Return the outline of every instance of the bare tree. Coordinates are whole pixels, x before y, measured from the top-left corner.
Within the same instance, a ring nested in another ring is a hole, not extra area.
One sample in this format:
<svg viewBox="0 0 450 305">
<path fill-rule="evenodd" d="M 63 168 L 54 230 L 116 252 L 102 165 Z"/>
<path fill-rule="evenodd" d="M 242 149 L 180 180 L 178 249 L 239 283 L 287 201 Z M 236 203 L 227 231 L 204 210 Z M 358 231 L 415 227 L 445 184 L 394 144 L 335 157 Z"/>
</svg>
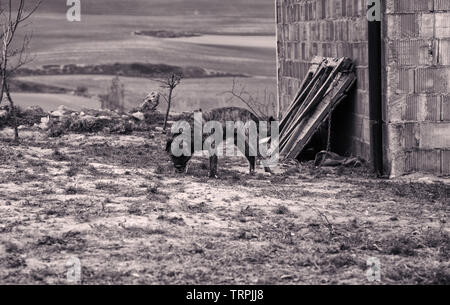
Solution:
<svg viewBox="0 0 450 305">
<path fill-rule="evenodd" d="M 181 83 L 182 77 L 182 76 L 178 74 L 173 73 L 169 75 L 168 74 L 167 78 L 158 80 L 153 80 L 162 84 L 161 87 L 168 90 L 168 97 L 163 94 L 160 95 L 166 100 L 167 104 L 167 108 L 165 116 L 163 130 L 166 130 L 167 126 L 167 123 L 172 103 L 173 97 L 173 92 L 176 87 Z"/>
<path fill-rule="evenodd" d="M 19 139 L 15 105 L 10 95 L 9 79 L 14 72 L 21 67 L 32 60 L 28 55 L 27 50 L 31 39 L 31 35 L 26 34 L 21 42 L 15 42 L 17 32 L 37 9 L 42 2 L 39 0 L 30 8 L 25 7 L 27 0 L 14 0 L 14 5 L 12 0 L 8 0 L 5 5 L 0 2 L 0 41 L 1 45 L 0 72 L 1 74 L 0 103 L 2 102 L 5 94 L 9 104 L 9 115 L 12 119 L 15 132 L 15 141 Z"/>
<path fill-rule="evenodd" d="M 245 105 L 251 111 L 261 120 L 270 121 L 270 119 L 276 112 L 276 99 L 274 98 L 272 93 L 268 92 L 267 88 L 264 89 L 262 101 L 260 97 L 259 91 L 256 95 L 256 97 L 246 90 L 245 86 L 236 82 L 236 79 L 233 79 L 232 87 L 231 90 L 223 92 L 222 94 L 230 96 L 227 101 L 228 102 L 234 99 L 236 99 Z"/>
<path fill-rule="evenodd" d="M 101 102 L 101 109 L 116 110 L 123 112 L 125 109 L 125 87 L 123 83 L 122 84 L 118 75 L 116 75 L 112 80 L 111 84 L 107 92 L 103 95 L 99 95 Z"/>
</svg>

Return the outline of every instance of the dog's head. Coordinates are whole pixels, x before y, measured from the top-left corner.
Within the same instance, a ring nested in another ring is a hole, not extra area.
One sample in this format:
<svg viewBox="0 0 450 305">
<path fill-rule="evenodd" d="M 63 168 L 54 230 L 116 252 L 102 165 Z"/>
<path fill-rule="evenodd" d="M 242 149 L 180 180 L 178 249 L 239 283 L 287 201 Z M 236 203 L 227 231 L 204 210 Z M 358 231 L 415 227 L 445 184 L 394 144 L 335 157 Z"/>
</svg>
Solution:
<svg viewBox="0 0 450 305">
<path fill-rule="evenodd" d="M 166 151 L 169 155 L 173 164 L 174 164 L 175 170 L 179 173 L 181 173 L 185 171 L 188 163 L 191 158 L 191 156 L 187 156 L 183 155 L 179 156 L 174 155 L 172 151 L 172 146 L 173 140 L 175 136 L 168 138 L 166 144 Z"/>
</svg>

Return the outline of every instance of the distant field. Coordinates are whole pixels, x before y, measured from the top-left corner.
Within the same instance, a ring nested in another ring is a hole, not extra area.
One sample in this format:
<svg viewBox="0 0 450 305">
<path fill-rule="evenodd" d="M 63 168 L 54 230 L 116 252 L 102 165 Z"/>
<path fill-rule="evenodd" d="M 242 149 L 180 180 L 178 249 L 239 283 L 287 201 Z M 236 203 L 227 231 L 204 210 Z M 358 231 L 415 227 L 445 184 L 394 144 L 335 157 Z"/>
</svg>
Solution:
<svg viewBox="0 0 450 305">
<path fill-rule="evenodd" d="M 237 101 L 228 101 L 228 96 L 220 93 L 231 90 L 233 78 L 207 78 L 205 79 L 184 79 L 175 92 L 175 100 L 173 111 L 180 112 L 198 109 L 208 110 L 214 108 L 226 106 L 245 106 Z M 101 75 L 97 76 L 89 75 L 65 75 L 61 76 L 40 76 L 20 77 L 19 80 L 60 87 L 73 90 L 79 86 L 83 86 L 87 88 L 90 95 L 104 94 L 111 83 L 112 76 Z M 160 90 L 159 83 L 146 79 L 140 78 L 120 77 L 125 86 L 126 100 L 127 107 L 130 108 L 139 104 L 148 92 L 155 90 Z M 255 97 L 259 96 L 260 100 L 264 101 L 264 90 L 267 89 L 267 100 L 275 101 L 276 83 L 274 78 L 237 78 L 236 83 L 244 85 L 249 92 Z M 56 96 L 59 98 L 52 98 L 51 104 L 55 101 L 62 101 L 67 98 L 66 106 L 73 102 L 79 103 L 79 99 L 73 100 L 78 97 L 67 95 L 46 95 L 49 96 Z M 16 94 L 15 98 L 21 106 L 24 102 L 29 103 L 30 97 L 34 94 Z M 161 101 L 161 110 L 165 109 L 166 104 Z M 49 103 L 39 98 L 38 100 L 46 105 Z"/>
<path fill-rule="evenodd" d="M 34 68 L 46 65 L 56 65 L 79 64 L 92 65 L 118 63 L 142 63 L 165 64 L 183 67 L 191 66 L 228 73 L 255 76 L 255 78 L 243 78 L 238 81 L 245 83 L 252 95 L 263 94 L 265 87 L 271 95 L 271 99 L 275 100 L 276 84 L 276 54 L 274 10 L 273 0 L 133 0 L 129 1 L 109 0 L 82 0 L 82 22 L 68 23 L 65 14 L 66 10 L 65 1 L 53 0 L 46 0 L 38 12 L 30 18 L 31 25 L 23 30 L 34 32 L 30 50 L 35 59 L 28 67 Z M 226 105 L 242 105 L 238 102 L 228 102 L 220 93 L 230 89 L 232 85 L 232 78 L 212 78 L 210 79 L 185 79 L 176 91 L 177 101 L 174 106 L 174 111 L 188 111 L 199 108 L 209 109 Z M 26 77 L 21 79 L 47 85 L 64 87 L 72 90 L 79 86 L 86 86 L 93 97 L 105 92 L 110 83 L 112 76 L 106 75 L 63 75 L 59 76 L 46 76 Z M 34 102 L 54 109 L 60 104 L 72 105 L 76 107 L 84 103 L 90 104 L 92 101 L 69 95 L 34 95 L 30 93 L 13 94 L 19 105 L 29 105 Z M 126 102 L 128 107 L 138 105 L 147 92 L 158 88 L 158 85 L 145 79 L 123 77 L 126 88 Z M 157 30 L 193 32 L 203 35 L 199 40 L 167 39 L 133 34 L 137 31 L 159 31 Z"/>
<path fill-rule="evenodd" d="M 170 38 L 166 38 L 167 41 L 178 42 L 184 42 L 205 45 L 213 46 L 251 48 L 256 48 L 273 49 L 276 44 L 276 36 L 269 36 L 233 35 L 202 35 L 204 36 L 184 37 Z"/>
<path fill-rule="evenodd" d="M 180 66 L 197 66 L 203 68 L 228 72 L 255 75 L 273 76 L 275 72 L 275 58 L 274 21 L 269 18 L 252 18 L 196 16 L 192 17 L 181 16 L 176 18 L 164 16 L 153 17 L 141 16 L 108 16 L 84 15 L 81 23 L 70 23 L 66 21 L 64 14 L 37 14 L 32 21 L 33 39 L 31 45 L 31 52 L 36 57 L 29 67 L 53 64 L 92 64 L 124 62 L 163 63 Z M 181 30 L 204 34 L 261 35 L 265 35 L 273 41 L 273 48 L 249 47 L 248 44 L 228 46 L 189 43 L 181 41 L 151 37 L 133 35 L 133 32 L 141 30 L 162 30 Z"/>
<path fill-rule="evenodd" d="M 125 0 L 82 0 L 82 12 L 89 14 L 112 15 L 152 16 L 179 16 L 183 15 L 188 16 L 204 15 L 225 16 L 260 17 L 273 17 L 273 12 L 275 4 L 275 0 Z M 48 12 L 57 12 L 62 13 L 67 10 L 66 1 L 60 0 L 45 0 L 42 5 L 42 10 Z"/>
<path fill-rule="evenodd" d="M 17 105 L 26 108 L 30 106 L 34 106 L 38 105 L 46 111 L 51 111 L 57 108 L 62 105 L 74 110 L 79 110 L 83 108 L 100 109 L 100 103 L 96 100 L 72 95 L 64 94 L 56 94 L 34 93 L 12 93 L 13 98 Z"/>
</svg>

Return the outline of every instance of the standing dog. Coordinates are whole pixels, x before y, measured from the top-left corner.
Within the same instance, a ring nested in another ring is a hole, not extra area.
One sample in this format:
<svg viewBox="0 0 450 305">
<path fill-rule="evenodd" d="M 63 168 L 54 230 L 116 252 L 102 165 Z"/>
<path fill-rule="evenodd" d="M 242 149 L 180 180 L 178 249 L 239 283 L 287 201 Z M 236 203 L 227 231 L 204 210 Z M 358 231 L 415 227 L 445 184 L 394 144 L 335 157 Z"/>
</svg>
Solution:
<svg viewBox="0 0 450 305">
<path fill-rule="evenodd" d="M 251 121 L 255 122 L 257 127 L 259 126 L 259 119 L 252 113 L 246 109 L 235 107 L 228 107 L 222 108 L 215 109 L 207 113 L 203 113 L 203 121 L 215 121 L 221 123 L 223 127 L 223 137 L 222 142 L 233 136 L 234 140 L 233 143 L 238 147 L 238 137 L 236 129 L 232 135 L 227 134 L 225 128 L 227 122 L 247 122 Z M 175 138 L 182 133 L 178 133 L 174 134 L 167 140 L 166 147 L 167 154 L 169 154 L 177 172 L 185 172 L 187 165 L 196 149 L 194 143 L 194 129 L 191 127 L 191 140 L 190 155 L 175 156 L 172 152 L 172 144 Z M 253 175 L 255 171 L 256 157 L 251 155 L 248 141 L 245 139 L 245 147 L 240 148 L 241 151 L 245 156 L 249 162 L 250 174 Z M 217 154 L 212 154 L 210 157 L 210 170 L 209 177 L 216 177 L 217 173 L 217 167 L 218 159 Z M 202 144 L 204 143 L 209 134 L 203 134 L 202 139 Z M 270 167 L 265 167 L 265 171 L 271 173 Z M 193 126 L 193 119 L 191 119 L 190 125 Z M 221 143 L 215 143 L 216 148 Z M 275 121 L 272 117 L 269 121 Z M 270 137 L 270 131 L 268 135 Z"/>
</svg>

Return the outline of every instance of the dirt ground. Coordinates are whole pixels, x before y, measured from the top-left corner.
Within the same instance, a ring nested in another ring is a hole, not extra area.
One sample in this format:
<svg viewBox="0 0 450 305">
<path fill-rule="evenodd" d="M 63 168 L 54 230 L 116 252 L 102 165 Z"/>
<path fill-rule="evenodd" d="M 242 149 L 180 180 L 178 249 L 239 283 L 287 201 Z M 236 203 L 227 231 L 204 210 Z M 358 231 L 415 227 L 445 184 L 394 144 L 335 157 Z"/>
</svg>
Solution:
<svg viewBox="0 0 450 305">
<path fill-rule="evenodd" d="M 260 168 L 256 176 L 248 176 L 246 159 L 240 157 L 219 159 L 219 179 L 207 178 L 207 158 L 196 156 L 187 174 L 175 174 L 163 149 L 165 136 L 160 133 L 137 133 L 127 136 L 100 134 L 72 134 L 50 139 L 40 132 L 22 130 L 20 146 L 6 140 L 8 131 L 2 131 L 0 139 L 0 284 L 67 284 L 67 261 L 73 257 L 80 259 L 82 268 L 81 284 L 371 284 L 366 275 L 368 258 L 374 257 L 380 260 L 381 284 L 450 284 L 449 184 L 434 182 L 413 182 L 406 179 L 388 181 L 374 178 L 366 169 L 330 168 L 316 168 L 311 164 L 284 163 L 271 177 Z"/>
</svg>

